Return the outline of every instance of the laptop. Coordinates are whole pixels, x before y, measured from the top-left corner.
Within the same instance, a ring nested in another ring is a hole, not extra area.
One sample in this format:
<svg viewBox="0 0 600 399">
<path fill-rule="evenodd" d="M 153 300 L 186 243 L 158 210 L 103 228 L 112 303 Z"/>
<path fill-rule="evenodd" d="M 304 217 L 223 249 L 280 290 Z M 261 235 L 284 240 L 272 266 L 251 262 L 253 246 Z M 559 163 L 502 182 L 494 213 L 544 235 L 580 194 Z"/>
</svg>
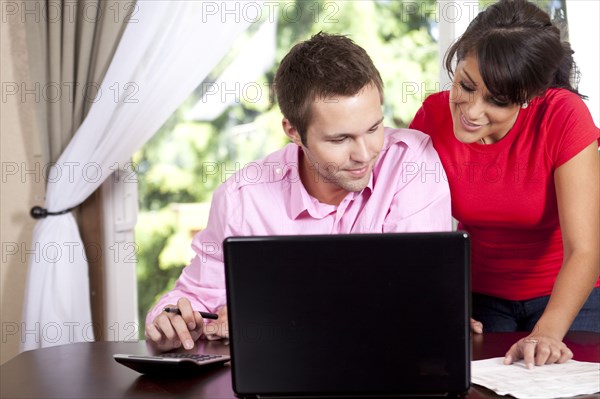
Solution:
<svg viewBox="0 0 600 399">
<path fill-rule="evenodd" d="M 233 390 L 238 397 L 368 397 L 460 395 L 469 390 L 471 350 L 469 325 L 470 309 L 470 251 L 468 235 L 462 232 L 426 233 L 231 237 L 224 240 L 224 248 Z"/>
</svg>

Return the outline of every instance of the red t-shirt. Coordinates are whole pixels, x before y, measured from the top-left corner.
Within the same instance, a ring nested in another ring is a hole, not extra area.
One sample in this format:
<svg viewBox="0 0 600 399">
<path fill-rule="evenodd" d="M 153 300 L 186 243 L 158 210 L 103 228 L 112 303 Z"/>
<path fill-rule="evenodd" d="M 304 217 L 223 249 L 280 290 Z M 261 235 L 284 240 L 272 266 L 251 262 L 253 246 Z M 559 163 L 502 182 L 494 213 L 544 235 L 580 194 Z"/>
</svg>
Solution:
<svg viewBox="0 0 600 399">
<path fill-rule="evenodd" d="M 450 186 L 453 216 L 459 221 L 459 229 L 465 230 L 471 235 L 472 249 L 472 288 L 474 292 L 512 300 L 524 300 L 551 294 L 553 285 L 563 261 L 563 250 L 553 174 L 555 170 L 600 137 L 600 130 L 596 127 L 584 102 L 576 95 L 564 89 L 549 89 L 544 96 L 533 99 L 527 108 L 521 109 L 514 126 L 502 140 L 490 145 L 461 143 L 454 137 L 448 91 L 431 95 L 425 101 L 410 126 L 431 136 L 435 148 L 439 154 Z M 600 278 L 596 285 L 600 286 Z"/>
</svg>

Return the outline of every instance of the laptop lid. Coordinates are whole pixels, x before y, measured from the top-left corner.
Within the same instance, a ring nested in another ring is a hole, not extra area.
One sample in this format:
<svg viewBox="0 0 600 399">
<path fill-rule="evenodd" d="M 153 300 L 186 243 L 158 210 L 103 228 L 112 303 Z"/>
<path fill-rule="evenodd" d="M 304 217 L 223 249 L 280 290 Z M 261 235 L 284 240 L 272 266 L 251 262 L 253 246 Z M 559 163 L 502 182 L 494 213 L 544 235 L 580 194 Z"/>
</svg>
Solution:
<svg viewBox="0 0 600 399">
<path fill-rule="evenodd" d="M 375 396 L 458 394 L 468 391 L 470 384 L 470 252 L 468 236 L 462 232 L 433 233 L 372 234 L 250 237 L 232 237 L 225 240 L 224 247 L 233 389 L 238 396 L 250 397 L 279 396 Z"/>
</svg>

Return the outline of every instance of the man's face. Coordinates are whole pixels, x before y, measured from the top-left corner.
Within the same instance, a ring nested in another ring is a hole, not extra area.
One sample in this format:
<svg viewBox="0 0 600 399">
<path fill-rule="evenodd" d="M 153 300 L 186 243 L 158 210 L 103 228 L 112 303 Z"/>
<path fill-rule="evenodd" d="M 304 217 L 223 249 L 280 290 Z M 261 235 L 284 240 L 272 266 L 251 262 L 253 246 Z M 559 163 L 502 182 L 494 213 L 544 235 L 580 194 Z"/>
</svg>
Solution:
<svg viewBox="0 0 600 399">
<path fill-rule="evenodd" d="M 300 170 L 302 181 L 310 194 L 323 203 L 337 204 L 350 192 L 362 191 L 368 183 L 384 141 L 383 117 L 379 91 L 372 85 L 367 85 L 357 95 L 350 97 L 336 96 L 315 101 L 312 106 L 312 120 L 307 130 L 306 146 L 301 143 L 299 136 L 292 137 L 295 143 L 302 147 L 303 153 L 300 160 Z"/>
</svg>

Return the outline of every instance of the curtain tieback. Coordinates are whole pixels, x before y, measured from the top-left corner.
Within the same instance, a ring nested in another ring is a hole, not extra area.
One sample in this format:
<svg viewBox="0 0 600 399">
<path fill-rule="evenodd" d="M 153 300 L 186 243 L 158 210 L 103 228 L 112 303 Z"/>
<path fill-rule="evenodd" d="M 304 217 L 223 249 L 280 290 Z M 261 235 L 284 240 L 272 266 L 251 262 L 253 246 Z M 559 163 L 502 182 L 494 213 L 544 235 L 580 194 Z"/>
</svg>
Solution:
<svg viewBox="0 0 600 399">
<path fill-rule="evenodd" d="M 56 212 L 50 212 L 46 209 L 42 207 L 38 206 L 34 206 L 30 211 L 30 216 L 35 219 L 40 219 L 45 218 L 48 216 L 55 216 L 65 214 L 69 212 L 75 208 L 75 207 L 67 209 L 62 211 Z"/>
</svg>

